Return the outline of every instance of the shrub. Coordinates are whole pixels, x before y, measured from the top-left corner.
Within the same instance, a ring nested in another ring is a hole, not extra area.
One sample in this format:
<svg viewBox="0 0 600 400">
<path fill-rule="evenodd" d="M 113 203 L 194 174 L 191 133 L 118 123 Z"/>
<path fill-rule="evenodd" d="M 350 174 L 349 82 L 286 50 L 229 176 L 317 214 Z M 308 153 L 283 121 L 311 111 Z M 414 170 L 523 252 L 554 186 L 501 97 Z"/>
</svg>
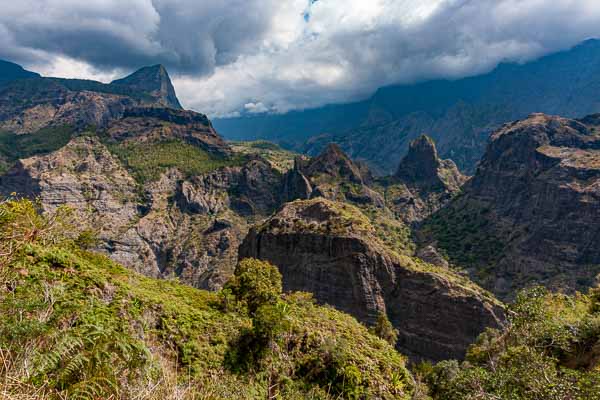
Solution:
<svg viewBox="0 0 600 400">
<path fill-rule="evenodd" d="M 282 277 L 278 269 L 274 266 L 266 262 L 254 259 L 243 259 L 237 266 L 234 273 L 234 277 L 225 285 L 225 289 L 230 291 L 238 302 L 244 303 L 252 316 L 261 306 L 269 304 L 274 305 L 280 297 L 282 293 Z"/>
<path fill-rule="evenodd" d="M 371 328 L 371 332 L 380 338 L 388 342 L 390 345 L 395 346 L 398 338 L 398 332 L 393 326 L 385 313 L 381 312 L 378 315 L 375 325 Z"/>
</svg>

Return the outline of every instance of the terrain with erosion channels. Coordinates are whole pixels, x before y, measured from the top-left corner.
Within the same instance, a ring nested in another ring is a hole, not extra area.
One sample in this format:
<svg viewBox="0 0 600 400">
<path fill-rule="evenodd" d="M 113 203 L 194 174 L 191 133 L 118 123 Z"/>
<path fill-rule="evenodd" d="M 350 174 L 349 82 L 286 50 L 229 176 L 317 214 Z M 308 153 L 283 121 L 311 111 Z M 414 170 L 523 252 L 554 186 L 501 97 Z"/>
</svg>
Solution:
<svg viewBox="0 0 600 400">
<path fill-rule="evenodd" d="M 415 136 L 390 176 L 374 175 L 365 163 L 353 161 L 338 145 L 328 144 L 314 157 L 297 154 L 268 142 L 226 142 L 205 115 L 182 109 L 164 66 L 147 67 L 112 83 L 42 77 L 7 62 L 0 67 L 0 187 L 0 305 L 3 315 L 0 325 L 0 385 L 9 398 L 162 398 L 452 399 L 479 398 L 592 399 L 600 392 L 600 319 L 595 276 L 598 272 L 599 194 L 600 118 L 594 115 L 577 120 L 537 114 L 497 129 L 473 177 L 463 175 L 452 160 L 441 158 L 431 137 Z"/>
</svg>

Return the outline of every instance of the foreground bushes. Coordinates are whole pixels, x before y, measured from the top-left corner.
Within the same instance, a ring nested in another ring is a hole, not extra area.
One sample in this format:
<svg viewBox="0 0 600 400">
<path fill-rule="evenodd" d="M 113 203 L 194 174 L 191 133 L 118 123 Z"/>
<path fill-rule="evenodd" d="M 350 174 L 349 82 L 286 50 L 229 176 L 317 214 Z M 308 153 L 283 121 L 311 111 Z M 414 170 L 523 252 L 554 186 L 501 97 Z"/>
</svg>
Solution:
<svg viewBox="0 0 600 400">
<path fill-rule="evenodd" d="M 535 400 L 600 399 L 600 314 L 598 290 L 592 290 L 589 296 L 553 294 L 542 288 L 533 288 L 520 293 L 510 309 L 508 325 L 504 331 L 489 330 L 480 336 L 477 342 L 469 350 L 465 362 L 446 361 L 433 366 L 424 363 L 417 368 L 418 373 L 430 387 L 430 395 L 435 399 L 530 399 Z"/>
<path fill-rule="evenodd" d="M 202 291 L 172 281 L 147 278 L 121 267 L 103 256 L 84 251 L 79 244 L 88 242 L 71 231 L 68 209 L 46 217 L 38 214 L 34 203 L 27 201 L 7 201 L 0 204 L 0 396 L 12 399 L 263 399 L 267 398 L 312 399 L 408 399 L 413 391 L 413 380 L 404 365 L 404 359 L 387 343 L 371 334 L 353 318 L 330 308 L 317 306 L 307 294 L 281 294 L 281 278 L 276 268 L 255 260 L 243 261 L 225 290 L 220 293 Z"/>
</svg>

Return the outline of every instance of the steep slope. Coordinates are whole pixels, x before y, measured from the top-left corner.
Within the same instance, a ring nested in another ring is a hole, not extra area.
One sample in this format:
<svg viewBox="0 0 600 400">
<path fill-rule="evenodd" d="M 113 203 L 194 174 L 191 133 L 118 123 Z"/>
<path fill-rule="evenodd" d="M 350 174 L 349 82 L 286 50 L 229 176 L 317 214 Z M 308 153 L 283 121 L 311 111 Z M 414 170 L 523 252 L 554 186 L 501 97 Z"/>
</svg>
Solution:
<svg viewBox="0 0 600 400">
<path fill-rule="evenodd" d="M 132 74 L 124 78 L 113 81 L 111 85 L 127 88 L 133 91 L 147 93 L 155 99 L 159 105 L 166 107 L 177 109 L 182 109 L 167 71 L 163 65 L 155 65 L 154 66 L 144 67 L 138 70 Z"/>
<path fill-rule="evenodd" d="M 535 114 L 524 120 L 505 125 L 495 133 L 475 175 L 464 188 L 464 193 L 426 222 L 421 233 L 447 253 L 456 264 L 468 267 L 474 280 L 503 297 L 514 295 L 515 290 L 536 283 L 541 283 L 551 288 L 571 291 L 584 290 L 591 286 L 600 270 L 600 249 L 598 245 L 600 234 L 600 222 L 598 210 L 600 199 L 600 117 L 595 115 L 578 120 Z"/>
<path fill-rule="evenodd" d="M 4 60 L 0 60 L 0 86 L 6 82 L 18 79 L 33 78 L 40 77 L 40 75 L 36 73 L 23 69 L 22 67 L 18 65 Z"/>
<path fill-rule="evenodd" d="M 433 140 L 427 136 L 423 135 L 410 143 L 408 154 L 401 161 L 396 173 L 392 177 L 378 179 L 378 183 L 385 196 L 386 204 L 395 214 L 399 218 L 408 224 L 415 224 L 421 221 L 439 209 L 459 193 L 467 178 L 460 173 L 453 161 L 440 159 Z"/>
<path fill-rule="evenodd" d="M 62 206 L 68 206 L 76 210 L 80 223 L 80 229 L 90 229 L 98 233 L 100 241 L 97 249 L 105 252 L 118 262 L 152 277 L 178 276 L 185 282 L 198 287 L 216 289 L 231 275 L 237 256 L 237 247 L 247 230 L 247 219 L 268 214 L 278 206 L 277 187 L 282 175 L 263 160 L 252 160 L 212 154 L 193 144 L 160 136 L 153 141 L 154 130 L 146 130 L 146 136 L 134 135 L 121 143 L 115 139 L 124 121 L 118 121 L 108 132 L 112 134 L 103 142 L 94 134 L 75 138 L 62 148 L 49 154 L 21 160 L 0 179 L 0 193 L 8 197 L 13 193 L 39 199 L 45 211 L 50 212 Z M 169 125 L 164 122 L 158 124 L 161 130 L 168 129 Z"/>
<path fill-rule="evenodd" d="M 86 129 L 91 125 L 104 128 L 113 119 L 120 118 L 128 107 L 161 107 L 181 109 L 168 75 L 163 66 L 146 67 L 125 78 L 108 84 L 87 80 L 48 78 L 34 78 L 14 80 L 0 86 L 0 132 L 10 132 L 18 134 L 33 133 L 43 128 L 70 125 L 76 130 Z"/>
<path fill-rule="evenodd" d="M 330 304 L 368 324 L 373 324 L 379 313 L 386 313 L 393 324 L 399 331 L 398 349 L 414 359 L 431 359 L 462 358 L 467 347 L 486 327 L 498 327 L 503 316 L 502 309 L 495 300 L 469 281 L 449 271 L 397 253 L 387 247 L 370 221 L 360 210 L 349 205 L 319 198 L 312 200 L 296 201 L 287 204 L 274 216 L 251 230 L 240 248 L 240 259 L 251 257 L 268 261 L 278 266 L 283 276 L 284 290 L 310 291 L 319 302 Z"/>
<path fill-rule="evenodd" d="M 567 296 L 548 292 L 540 287 L 520 292 L 515 302 L 510 306 L 511 324 L 504 330 L 487 332 L 469 349 L 466 362 L 444 361 L 433 367 L 422 365 L 419 373 L 429 385 L 429 394 L 435 400 L 468 399 L 472 398 L 491 399 L 599 399 L 600 393 L 600 289 L 596 288 L 587 295 Z"/>
<path fill-rule="evenodd" d="M 78 248 L 79 239 L 72 241 L 72 224 L 64 210 L 42 217 L 36 213 L 34 204 L 27 201 L 0 202 L 0 276 L 5 284 L 0 292 L 0 344 L 1 348 L 0 389 L 4 398 L 161 399 L 259 399 L 270 398 L 310 399 L 410 399 L 414 384 L 403 357 L 384 341 L 372 335 L 354 319 L 330 308 L 317 306 L 305 294 L 281 294 L 273 281 L 274 296 L 264 302 L 258 312 L 250 313 L 241 298 L 202 291 L 171 281 L 146 278 L 118 265 L 104 257 Z M 253 261 L 250 272 L 274 267 Z M 274 324 L 269 313 L 278 317 Z"/>
<path fill-rule="evenodd" d="M 283 115 L 248 116 L 214 121 L 218 130 L 226 137 L 246 140 L 260 138 L 278 142 L 313 155 L 319 153 L 329 142 L 335 142 L 354 159 L 365 160 L 377 174 L 392 174 L 402 156 L 406 154 L 410 142 L 424 132 L 429 132 L 436 141 L 442 157 L 453 159 L 462 170 L 472 173 L 486 146 L 490 133 L 507 121 L 523 118 L 535 111 L 577 117 L 600 111 L 598 70 L 600 66 L 600 41 L 590 40 L 570 50 L 545 57 L 523 65 L 503 64 L 488 74 L 454 81 L 437 81 L 381 88 L 370 98 L 361 102 L 293 112 Z"/>
</svg>

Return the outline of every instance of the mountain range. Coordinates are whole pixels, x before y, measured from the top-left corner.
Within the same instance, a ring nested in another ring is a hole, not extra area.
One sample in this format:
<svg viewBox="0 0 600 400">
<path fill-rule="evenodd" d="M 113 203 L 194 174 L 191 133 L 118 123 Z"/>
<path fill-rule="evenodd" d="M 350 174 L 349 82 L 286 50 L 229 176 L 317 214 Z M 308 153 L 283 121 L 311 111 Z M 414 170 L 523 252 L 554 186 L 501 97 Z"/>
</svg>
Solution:
<svg viewBox="0 0 600 400">
<path fill-rule="evenodd" d="M 375 173 L 385 175 L 393 172 L 401 158 L 406 154 L 410 142 L 423 133 L 430 135 L 436 142 L 441 155 L 454 160 L 461 170 L 472 175 L 487 145 L 491 133 L 505 122 L 524 118 L 531 113 L 539 112 L 570 117 L 580 117 L 600 111 L 599 82 L 597 71 L 600 67 L 600 40 L 589 40 L 570 50 L 554 54 L 523 64 L 502 64 L 487 74 L 456 80 L 441 80 L 380 88 L 368 99 L 354 103 L 335 105 L 280 114 L 245 115 L 237 118 L 214 119 L 215 126 L 224 137 L 235 140 L 250 140 L 263 139 L 273 141 L 294 150 L 316 155 L 330 142 L 335 142 L 354 159 L 366 161 Z"/>
<path fill-rule="evenodd" d="M 565 62 L 565 52 L 522 66 L 501 66 L 491 76 L 384 89 L 375 96 L 382 109 L 403 109 L 395 115 L 368 107 L 369 120 L 393 124 L 425 107 L 443 117 L 456 108 L 456 97 L 471 102 L 465 109 L 498 119 L 487 145 L 477 142 L 483 155 L 468 178 L 442 148 L 451 139 L 412 133 L 403 136 L 404 156 L 398 148 L 385 176 L 344 151 L 346 145 L 313 141 L 313 156 L 288 151 L 268 141 L 228 142 L 220 136 L 206 115 L 182 109 L 164 66 L 145 67 L 112 83 L 40 77 L 8 62 L 0 64 L 7 71 L 0 90 L 0 269 L 6 266 L 6 290 L 0 290 L 0 307 L 7 316 L 0 324 L 0 343 L 9 347 L 14 359 L 37 367 L 28 374 L 65 396 L 84 390 L 88 399 L 133 392 L 158 379 L 144 368 L 163 371 L 157 387 L 170 379 L 205 388 L 217 398 L 255 397 L 394 399 L 460 398 L 522 390 L 528 395 L 543 378 L 549 388 L 569 384 L 564 393 L 594 393 L 598 387 L 598 294 L 593 289 L 600 265 L 597 242 L 600 234 L 600 115 L 594 114 L 576 119 L 535 113 L 518 120 L 499 120 L 523 111 L 528 101 L 569 109 L 566 114 L 595 109 L 592 62 L 583 82 L 569 77 L 546 83 L 543 65 L 553 65 L 546 78 Z M 539 91 L 509 101 L 507 79 L 530 72 L 522 82 Z M 594 59 L 597 42 L 588 42 L 572 51 L 577 60 Z M 313 111 L 333 116 L 364 103 Z M 560 101 L 547 94 L 559 87 L 571 88 Z M 47 356 L 23 352 L 30 346 L 45 347 Z M 414 100 L 396 102 L 398 92 Z M 505 110 L 489 114 L 501 101 Z M 187 377 L 175 376 L 180 368 L 187 371 Z M 430 86 L 430 97 L 419 91 Z"/>
</svg>

